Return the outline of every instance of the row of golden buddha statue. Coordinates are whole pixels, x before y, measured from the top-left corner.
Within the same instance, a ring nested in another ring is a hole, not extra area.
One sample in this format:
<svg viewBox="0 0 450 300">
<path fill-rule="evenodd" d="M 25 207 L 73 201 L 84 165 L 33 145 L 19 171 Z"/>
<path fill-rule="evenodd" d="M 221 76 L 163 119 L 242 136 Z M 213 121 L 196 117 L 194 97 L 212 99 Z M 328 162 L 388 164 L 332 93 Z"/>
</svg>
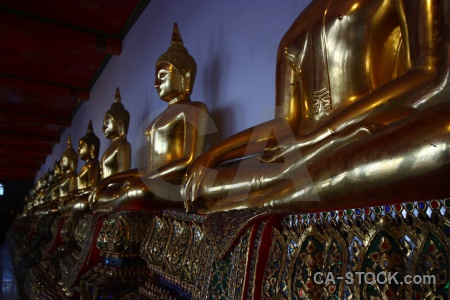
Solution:
<svg viewBox="0 0 450 300">
<path fill-rule="evenodd" d="M 447 174 L 450 170 L 449 17 L 449 0 L 364 0 L 354 1 L 314 0 L 298 17 L 282 39 L 278 50 L 276 76 L 276 115 L 274 119 L 235 134 L 204 152 L 204 140 L 210 118 L 205 104 L 190 100 L 196 73 L 196 63 L 184 46 L 175 23 L 170 48 L 156 61 L 155 88 L 160 98 L 169 104 L 167 108 L 150 122 L 145 132 L 147 159 L 145 168 L 131 170 L 131 145 L 126 141 L 130 115 L 122 103 L 118 88 L 113 103 L 103 118 L 103 132 L 111 142 L 99 161 L 99 142 L 90 123 L 86 134 L 80 139 L 77 154 L 69 137 L 66 149 L 52 171 L 38 180 L 30 195 L 25 213 L 34 224 L 17 224 L 14 241 L 23 254 L 48 243 L 42 257 L 21 260 L 31 294 L 62 290 L 65 296 L 83 295 L 84 299 L 99 298 L 99 290 L 125 289 L 138 284 L 151 299 L 173 299 L 163 294 L 175 286 L 188 294 L 184 299 L 205 299 L 214 295 L 219 299 L 243 299 L 244 290 L 249 290 L 248 299 L 260 293 L 264 285 L 266 299 L 290 298 L 294 293 L 298 299 L 319 298 L 319 290 L 335 295 L 335 290 L 311 285 L 312 270 L 323 271 L 329 267 L 330 256 L 341 273 L 348 271 L 343 266 L 352 264 L 352 272 L 367 269 L 369 265 L 362 263 L 368 257 L 379 270 L 393 270 L 391 256 L 406 265 L 402 272 L 440 271 L 442 279 L 437 288 L 420 287 L 417 299 L 423 294 L 448 296 L 448 273 L 449 199 L 435 199 L 450 196 Z M 386 299 L 405 299 L 384 286 L 376 291 Z M 186 273 L 177 273 L 183 263 L 188 261 Z M 78 158 L 86 162 L 77 175 Z M 402 286 L 395 291 L 399 295 L 407 295 Z M 443 266 L 427 267 L 438 259 Z M 32 236 L 43 242 L 26 242 Z M 383 266 L 377 249 L 384 253 Z M 34 234 L 39 225 L 43 235 Z M 341 283 L 339 298 L 345 293 Z M 50 219 L 56 220 L 48 231 Z"/>
<path fill-rule="evenodd" d="M 190 101 L 197 65 L 184 46 L 178 31 L 175 26 L 171 46 L 156 62 L 155 87 L 161 99 L 168 103 L 166 110 L 151 122 L 145 133 L 148 144 L 148 171 L 130 170 L 130 146 L 126 139 L 129 117 L 117 92 L 115 101 L 104 117 L 103 131 L 112 144 L 104 153 L 99 166 L 97 160 L 98 142 L 91 128 L 80 141 L 79 154 L 86 163 L 76 180 L 77 157 L 70 143 L 52 173 L 53 186 L 38 181 L 34 197 L 37 202 L 59 199 L 58 209 L 62 214 L 86 211 L 109 212 L 132 208 L 183 208 L 189 212 L 208 213 L 253 207 L 281 208 L 296 211 L 315 211 L 351 207 L 361 200 L 367 205 L 448 195 L 450 189 L 445 180 L 450 164 L 449 148 L 450 108 L 447 89 L 449 66 L 447 1 L 351 1 L 344 4 L 338 1 L 323 0 L 312 2 L 298 17 L 280 43 L 277 60 L 276 97 L 277 113 L 274 119 L 231 136 L 201 155 L 205 138 L 197 133 L 204 131 L 208 117 L 207 108 L 203 103 Z M 55 210 L 55 204 L 35 208 L 33 213 L 49 213 Z M 167 182 L 170 188 L 161 188 L 161 182 Z"/>
<path fill-rule="evenodd" d="M 127 134 L 130 118 L 129 112 L 122 105 L 120 92 L 117 87 L 114 102 L 105 114 L 102 129 L 105 135 L 112 143 L 105 151 L 100 161 L 98 160 L 100 143 L 92 128 L 92 122 L 89 123 L 87 133 L 79 140 L 78 153 L 73 149 L 70 135 L 67 142 L 67 149 L 62 153 L 60 161 L 55 163 L 54 170 L 44 175 L 37 183 L 29 202 L 36 206 L 29 212 L 36 215 L 59 213 L 63 216 L 76 215 L 87 211 L 100 212 L 113 212 L 119 210 L 138 208 L 155 208 L 160 207 L 183 208 L 183 203 L 180 192 L 175 192 L 171 188 L 167 192 L 161 191 L 160 185 L 161 179 L 171 184 L 181 184 L 185 172 L 190 163 L 203 151 L 204 141 L 204 134 L 206 123 L 209 118 L 207 107 L 202 103 L 189 100 L 196 73 L 196 63 L 184 46 L 176 24 L 175 23 L 171 46 L 157 61 L 155 87 L 161 99 L 168 103 L 167 109 L 152 121 L 145 133 L 148 144 L 149 163 L 146 171 L 131 168 L 131 146 L 127 140 Z M 78 155 L 85 163 L 77 175 Z"/>
</svg>

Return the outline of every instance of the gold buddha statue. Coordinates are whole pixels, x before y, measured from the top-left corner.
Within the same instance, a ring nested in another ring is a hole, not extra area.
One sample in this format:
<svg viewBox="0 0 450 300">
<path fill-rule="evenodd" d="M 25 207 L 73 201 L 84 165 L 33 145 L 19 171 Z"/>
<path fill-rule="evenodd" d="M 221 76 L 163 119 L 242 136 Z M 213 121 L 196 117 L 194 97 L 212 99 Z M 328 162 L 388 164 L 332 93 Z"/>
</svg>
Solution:
<svg viewBox="0 0 450 300">
<path fill-rule="evenodd" d="M 80 138 L 78 148 L 78 154 L 81 160 L 85 161 L 85 163 L 80 170 L 78 174 L 77 185 L 78 189 L 70 193 L 66 200 L 59 203 L 58 210 L 64 216 L 75 214 L 80 214 L 88 210 L 89 210 L 88 197 L 92 189 L 92 187 L 96 185 L 100 178 L 100 164 L 98 160 L 99 153 L 100 141 L 93 131 L 92 121 L 90 121 L 87 129 L 87 133 L 82 137 Z"/>
<path fill-rule="evenodd" d="M 99 154 L 100 141 L 93 131 L 92 121 L 90 121 L 87 129 L 87 133 L 79 139 L 78 153 L 81 160 L 85 161 L 85 163 L 78 173 L 78 190 L 84 192 L 92 187 L 97 184 L 100 178 L 100 164 L 98 160 Z"/>
<path fill-rule="evenodd" d="M 51 184 L 46 196 L 45 197 L 50 201 L 54 201 L 58 200 L 59 196 L 58 184 L 61 179 L 62 175 L 61 168 L 61 160 L 56 160 L 54 165 L 53 166 L 52 175 L 53 179 L 52 184 Z"/>
<path fill-rule="evenodd" d="M 206 213 L 253 207 L 280 208 L 306 212 L 376 205 L 396 201 L 410 201 L 450 195 L 450 186 L 446 181 L 450 164 L 450 108 L 448 86 L 449 60 L 448 1 L 360 0 L 356 1 L 314 0 L 298 17 L 282 39 L 278 50 L 276 74 L 276 115 L 274 119 L 231 136 L 199 157 L 188 170 L 182 191 L 187 211 Z M 241 163 L 224 166 L 220 163 L 239 158 Z"/>
<path fill-rule="evenodd" d="M 51 201 L 57 201 L 59 198 L 59 183 L 61 179 L 62 175 L 61 166 L 61 161 L 60 160 L 56 161 L 55 160 L 53 171 L 53 183 L 50 188 L 47 197 L 49 197 Z"/>
<path fill-rule="evenodd" d="M 70 134 L 67 141 L 67 146 L 66 150 L 62 153 L 61 160 L 61 167 L 62 175 L 61 179 L 59 183 L 59 198 L 60 200 L 67 196 L 71 192 L 77 189 L 77 174 L 78 156 L 72 146 Z"/>
<path fill-rule="evenodd" d="M 55 161 L 54 168 L 51 172 L 50 169 L 46 174 L 46 181 L 47 181 L 45 189 L 41 191 L 41 186 L 42 182 L 40 182 L 41 178 L 37 183 L 38 188 L 40 191 L 38 197 L 42 199 L 42 200 L 37 201 L 36 195 L 30 197 L 40 203 L 39 205 L 34 204 L 34 215 L 44 215 L 49 213 L 49 210 L 52 210 L 59 198 L 59 182 L 61 178 L 62 174 L 60 166 L 60 161 Z"/>
<path fill-rule="evenodd" d="M 32 210 L 31 210 L 34 215 L 41 215 L 46 203 L 45 202 L 45 196 L 48 186 L 48 175 L 49 174 L 45 173 L 37 181 L 33 190 L 33 196 L 31 199 L 32 203 Z"/>
<path fill-rule="evenodd" d="M 36 191 L 37 191 L 36 200 L 37 205 L 41 205 L 45 203 L 45 195 L 47 190 L 49 186 L 49 180 L 48 182 L 49 176 L 48 178 L 48 173 L 44 173 L 38 181 Z"/>
<path fill-rule="evenodd" d="M 127 171 L 131 168 L 131 146 L 127 140 L 127 135 L 130 117 L 129 112 L 126 110 L 121 102 L 121 97 L 119 88 L 117 88 L 115 95 L 114 102 L 104 115 L 103 125 L 102 129 L 106 137 L 112 141 L 111 145 L 105 151 L 101 159 L 101 180 L 94 187 L 88 198 L 89 207 L 92 211 L 98 199 L 91 197 L 94 193 L 97 197 L 100 192 L 102 198 L 117 192 L 121 188 L 121 184 L 108 181 L 106 179 L 113 175 Z"/>
<path fill-rule="evenodd" d="M 77 189 L 77 174 L 78 156 L 72 147 L 71 139 L 70 134 L 67 141 L 67 147 L 62 154 L 59 165 L 60 167 L 61 176 L 60 180 L 55 183 L 55 186 L 51 189 L 52 197 L 52 201 L 48 203 L 45 207 L 45 214 L 53 214 L 58 213 L 58 206 L 60 202 L 64 202 L 65 200 L 71 192 Z M 59 164 L 55 163 L 55 167 Z"/>
<path fill-rule="evenodd" d="M 46 176 L 47 186 L 43 194 L 43 203 L 49 204 L 52 200 L 52 191 L 54 187 L 58 184 L 61 177 L 61 172 L 58 160 L 56 163 L 55 161 L 54 169 L 52 170 L 48 169 L 48 170 L 45 176 Z"/>
<path fill-rule="evenodd" d="M 128 170 L 131 168 L 131 146 L 127 140 L 127 135 L 130 117 L 129 112 L 126 110 L 121 102 L 121 97 L 119 87 L 116 90 L 114 101 L 109 110 L 105 113 L 103 123 L 102 129 L 106 137 L 112 141 L 111 145 L 107 148 L 102 157 L 101 162 L 101 177 L 104 179 L 114 174 Z"/>
<path fill-rule="evenodd" d="M 49 203 L 47 202 L 51 202 L 51 192 L 52 188 L 55 184 L 55 179 L 53 170 L 48 169 L 47 174 L 46 172 L 47 180 L 47 186 L 44 197 L 44 202 Z"/>
<path fill-rule="evenodd" d="M 147 128 L 145 135 L 148 146 L 148 162 L 144 171 L 136 169 L 114 175 L 103 181 L 97 186 L 91 196 L 93 211 L 109 212 L 127 209 L 152 208 L 183 208 L 183 203 L 180 192 L 180 186 L 186 170 L 190 163 L 203 151 L 204 137 L 197 133 L 204 131 L 209 117 L 206 106 L 200 102 L 195 102 L 190 99 L 196 73 L 196 63 L 184 46 L 177 25 L 175 23 L 171 44 L 167 51 L 156 61 L 155 87 L 161 99 L 169 104 L 167 108 L 152 121 Z M 121 183 L 121 188 L 116 192 L 102 195 L 102 190 L 108 185 L 114 183 Z"/>
</svg>

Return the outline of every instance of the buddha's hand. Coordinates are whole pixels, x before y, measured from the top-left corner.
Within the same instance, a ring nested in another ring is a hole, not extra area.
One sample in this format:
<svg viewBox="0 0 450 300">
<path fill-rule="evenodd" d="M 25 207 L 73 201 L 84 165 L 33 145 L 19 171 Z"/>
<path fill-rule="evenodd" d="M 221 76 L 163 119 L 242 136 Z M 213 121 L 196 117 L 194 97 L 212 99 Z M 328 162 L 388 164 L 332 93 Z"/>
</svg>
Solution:
<svg viewBox="0 0 450 300">
<path fill-rule="evenodd" d="M 89 193 L 88 202 L 89 206 L 92 211 L 94 205 L 97 201 L 98 197 L 98 190 L 96 185 L 92 190 L 90 194 Z"/>
<path fill-rule="evenodd" d="M 93 209 L 98 201 L 99 196 L 100 192 L 104 189 L 105 185 L 104 179 L 97 184 L 97 185 L 93 187 L 91 193 L 89 194 L 88 201 L 89 206 L 91 210 Z"/>
<path fill-rule="evenodd" d="M 258 159 L 262 162 L 267 163 L 274 163 L 283 162 L 283 161 L 286 156 L 296 152 L 296 151 L 300 151 L 298 145 L 294 143 L 290 143 L 288 144 L 284 144 L 266 148 L 264 152 L 260 158 Z"/>
<path fill-rule="evenodd" d="M 91 210 L 95 206 L 98 201 L 99 196 L 102 191 L 106 188 L 108 187 L 108 186 L 113 180 L 112 181 L 113 176 L 110 176 L 100 181 L 93 187 L 91 192 L 88 198 L 88 202 Z"/>
<path fill-rule="evenodd" d="M 60 199 L 56 206 L 59 207 L 64 207 L 66 205 L 68 197 L 70 194 L 66 196 L 61 198 Z"/>
<path fill-rule="evenodd" d="M 85 195 L 90 192 L 92 188 L 91 187 L 87 187 L 89 188 L 80 189 L 76 191 L 76 193 L 75 197 L 80 197 Z"/>
<path fill-rule="evenodd" d="M 181 193 L 184 201 L 184 205 L 187 212 L 194 212 L 197 207 L 197 202 L 199 202 L 201 197 L 203 193 L 204 180 L 208 179 L 211 170 L 208 166 L 210 165 L 204 160 L 199 158 L 194 161 L 188 169 L 184 177 L 183 182 L 181 188 Z"/>
</svg>

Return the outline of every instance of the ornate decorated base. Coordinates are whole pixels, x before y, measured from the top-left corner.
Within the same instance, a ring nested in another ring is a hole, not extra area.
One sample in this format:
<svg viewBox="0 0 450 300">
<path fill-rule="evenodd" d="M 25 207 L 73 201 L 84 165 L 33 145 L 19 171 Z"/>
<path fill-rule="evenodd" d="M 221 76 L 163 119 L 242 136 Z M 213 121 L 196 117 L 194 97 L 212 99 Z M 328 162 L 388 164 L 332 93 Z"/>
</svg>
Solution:
<svg viewBox="0 0 450 300">
<path fill-rule="evenodd" d="M 30 269 L 27 277 L 25 286 L 28 295 L 38 299 L 62 299 L 79 298 L 73 287 L 78 284 L 79 278 L 85 271 L 100 260 L 100 256 L 93 245 L 93 241 L 98 233 L 103 215 L 87 215 L 81 218 L 77 217 L 60 218 L 60 226 L 53 227 L 61 229 L 59 235 L 62 241 L 61 245 L 52 251 L 50 250 L 54 246 L 50 246 L 46 259 L 41 261 L 39 265 Z"/>
<path fill-rule="evenodd" d="M 11 249 L 13 264 L 17 274 L 16 277 L 20 285 L 26 282 L 26 275 L 29 269 L 39 264 L 42 258 L 42 248 L 52 239 L 52 235 L 50 229 L 54 220 L 54 216 L 41 216 L 37 217 L 28 217 L 16 220 L 9 234 L 9 243 Z"/>
<path fill-rule="evenodd" d="M 293 215 L 284 218 L 280 228 L 273 228 L 267 263 L 262 280 L 262 296 L 269 299 L 283 297 L 302 299 L 326 297 L 328 299 L 448 299 L 449 271 L 449 247 L 450 227 L 449 216 L 450 198 L 423 202 L 398 204 L 376 207 L 315 214 Z"/>
<path fill-rule="evenodd" d="M 213 299 L 449 299 L 450 269 L 450 198 L 412 203 L 402 203 L 376 207 L 351 209 L 310 214 L 294 214 L 284 211 L 252 209 L 213 214 L 208 216 L 192 215 L 176 211 L 125 211 L 106 216 L 88 215 L 80 221 L 75 232 L 79 249 L 69 251 L 58 260 L 62 276 L 52 285 L 34 284 L 34 291 L 39 291 L 41 299 L 59 299 L 80 297 L 84 299 Z"/>
<path fill-rule="evenodd" d="M 82 275 L 94 265 L 100 261 L 101 257 L 95 245 L 95 241 L 101 227 L 102 222 L 106 215 L 104 214 L 85 214 L 78 222 L 75 232 L 75 237 L 78 247 L 67 252 L 67 254 L 60 258 L 58 262 L 61 275 L 58 284 L 65 295 L 71 297 L 79 297 L 75 288 L 79 284 L 79 280 Z"/>
<path fill-rule="evenodd" d="M 268 214 L 278 213 L 261 210 L 245 210 L 204 216 L 192 215 L 171 211 L 165 211 L 161 216 L 155 215 L 151 218 L 152 222 L 146 237 L 141 247 L 141 254 L 145 259 L 149 268 L 153 275 L 139 290 L 139 297 L 151 299 L 210 299 L 214 297 L 218 299 L 244 299 L 249 288 L 254 285 L 256 278 L 254 273 L 259 250 L 257 246 L 260 242 Z"/>
<path fill-rule="evenodd" d="M 78 290 L 82 299 L 97 299 L 102 298 L 109 299 L 121 297 L 131 292 L 136 291 L 149 275 L 145 262 L 140 256 L 139 249 L 145 233 L 149 226 L 149 219 L 147 214 L 141 211 L 125 211 L 113 214 L 104 219 L 100 232 L 96 240 L 96 244 L 102 256 L 102 261 L 98 265 L 87 272 L 82 276 Z"/>
<path fill-rule="evenodd" d="M 336 299 L 448 299 L 449 274 L 450 198 L 413 203 L 396 204 L 376 207 L 309 214 L 294 215 L 281 212 L 254 210 L 237 211 L 204 216 L 197 216 L 165 211 L 162 216 L 154 215 L 147 236 L 142 245 L 141 253 L 153 275 L 137 292 L 123 299 Z"/>
</svg>

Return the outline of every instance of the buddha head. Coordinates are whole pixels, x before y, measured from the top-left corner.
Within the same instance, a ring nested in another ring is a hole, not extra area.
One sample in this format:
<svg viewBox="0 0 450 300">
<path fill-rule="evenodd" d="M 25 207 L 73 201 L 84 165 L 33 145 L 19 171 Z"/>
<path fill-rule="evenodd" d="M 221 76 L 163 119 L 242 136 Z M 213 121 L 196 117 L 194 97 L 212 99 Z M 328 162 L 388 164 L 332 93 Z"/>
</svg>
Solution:
<svg viewBox="0 0 450 300">
<path fill-rule="evenodd" d="M 107 138 L 112 140 L 119 137 L 126 136 L 128 129 L 130 117 L 129 112 L 126 110 L 121 102 L 121 97 L 119 88 L 117 87 L 114 101 L 110 108 L 105 114 L 102 129 L 106 137 Z"/>
<path fill-rule="evenodd" d="M 35 188 L 37 192 L 40 192 L 46 188 L 47 184 L 47 177 L 45 173 L 44 175 L 42 175 L 39 179 L 36 184 L 36 188 Z"/>
<path fill-rule="evenodd" d="M 62 176 L 61 168 L 61 162 L 59 161 L 55 161 L 53 171 L 53 176 L 55 180 Z"/>
<path fill-rule="evenodd" d="M 48 173 L 46 173 L 48 185 L 49 186 L 53 185 L 54 181 L 55 180 L 53 170 L 52 172 L 49 168 L 47 172 Z"/>
<path fill-rule="evenodd" d="M 70 134 L 67 143 L 67 147 L 65 151 L 62 153 L 61 160 L 61 168 L 63 172 L 74 171 L 77 169 L 78 161 L 78 156 L 74 149 L 72 147 L 71 138 Z"/>
<path fill-rule="evenodd" d="M 165 101 L 169 102 L 175 99 L 184 99 L 188 100 L 193 88 L 196 72 L 196 63 L 192 56 L 190 56 L 187 50 L 184 46 L 177 24 L 175 22 L 174 26 L 171 44 L 165 53 L 159 57 L 156 63 L 155 87 L 161 99 Z"/>
<path fill-rule="evenodd" d="M 36 187 L 35 187 L 31 189 L 29 193 L 29 198 L 31 202 L 33 198 L 34 199 L 36 195 Z"/>
<path fill-rule="evenodd" d="M 84 136 L 80 138 L 78 148 L 78 153 L 81 159 L 85 161 L 88 161 L 93 159 L 97 159 L 99 155 L 99 151 L 100 141 L 93 131 L 92 122 L 90 119 L 87 131 L 87 132 Z"/>
</svg>

